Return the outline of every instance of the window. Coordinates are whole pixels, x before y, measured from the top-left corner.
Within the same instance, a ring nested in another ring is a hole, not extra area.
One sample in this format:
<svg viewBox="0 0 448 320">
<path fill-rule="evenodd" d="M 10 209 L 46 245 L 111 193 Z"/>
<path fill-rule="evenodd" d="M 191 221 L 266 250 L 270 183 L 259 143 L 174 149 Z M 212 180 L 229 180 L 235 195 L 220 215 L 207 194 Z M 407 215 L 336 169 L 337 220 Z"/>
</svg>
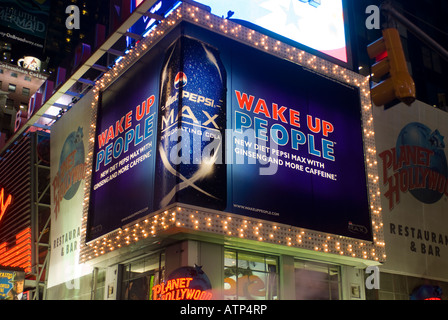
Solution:
<svg viewBox="0 0 448 320">
<path fill-rule="evenodd" d="M 14 72 L 13 72 L 9 75 L 11 75 L 11 77 L 17 78 L 18 76 L 18 74 Z"/>
<path fill-rule="evenodd" d="M 31 80 L 32 80 L 30 76 L 26 76 L 24 77 L 25 81 L 31 82 Z"/>
<path fill-rule="evenodd" d="M 250 253 L 234 250 L 226 250 L 224 258 L 224 299 L 231 300 L 278 300 L 278 262 L 276 257 L 262 254 Z"/>
<path fill-rule="evenodd" d="M 9 84 L 8 89 L 9 92 L 15 92 L 16 90 L 16 85 L 14 84 Z"/>
<path fill-rule="evenodd" d="M 446 299 L 445 295 L 448 290 L 448 282 L 444 282 L 437 280 L 424 279 L 420 277 L 416 277 L 380 272 L 380 288 L 376 289 L 366 290 L 366 300 L 409 300 L 412 293 L 415 289 L 422 285 L 430 285 L 442 287 L 442 300 Z"/>
<path fill-rule="evenodd" d="M 25 96 L 29 96 L 30 94 L 30 89 L 25 87 L 23 87 L 22 90 L 22 95 Z"/>
<path fill-rule="evenodd" d="M 8 108 L 11 108 L 11 110 L 14 106 L 14 100 L 12 99 L 7 98 L 6 101 L 6 105 L 4 105 Z"/>
<path fill-rule="evenodd" d="M 296 300 L 340 300 L 340 290 L 341 286 L 340 271 L 338 266 L 323 263 L 301 260 L 297 260 L 294 262 L 295 274 Z"/>
<path fill-rule="evenodd" d="M 152 286 L 159 284 L 163 281 L 165 276 L 164 273 L 165 268 L 164 261 L 164 253 L 160 253 L 136 260 L 132 262 L 128 263 L 123 266 L 123 274 L 121 290 L 121 300 L 151 300 Z"/>
</svg>

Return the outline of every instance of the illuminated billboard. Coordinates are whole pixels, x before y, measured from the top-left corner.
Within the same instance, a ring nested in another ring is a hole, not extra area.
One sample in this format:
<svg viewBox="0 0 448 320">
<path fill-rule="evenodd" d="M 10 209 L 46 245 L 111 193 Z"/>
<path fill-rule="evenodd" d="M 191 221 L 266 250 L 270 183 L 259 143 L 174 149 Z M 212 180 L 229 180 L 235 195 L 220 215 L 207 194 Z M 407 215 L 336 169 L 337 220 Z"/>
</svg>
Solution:
<svg viewBox="0 0 448 320">
<path fill-rule="evenodd" d="M 288 0 L 248 0 L 244 1 L 238 0 L 195 0 L 197 2 L 210 7 L 212 14 L 225 18 L 227 17 L 233 21 L 247 25 L 247 23 L 253 24 L 278 35 L 296 42 L 323 53 L 342 62 L 348 62 L 345 21 L 344 16 L 343 0 L 296 0 L 292 1 Z"/>
<path fill-rule="evenodd" d="M 363 129 L 359 88 L 320 75 L 302 67 L 214 33 L 187 24 L 182 26 L 182 34 L 174 32 L 164 38 L 150 54 L 145 55 L 111 85 L 100 91 L 92 168 L 92 177 L 87 232 L 87 242 L 112 232 L 150 214 L 177 204 L 185 204 L 201 208 L 216 210 L 359 239 L 372 240 L 372 235 L 363 142 Z"/>
<path fill-rule="evenodd" d="M 50 260 L 47 287 L 49 288 L 65 282 L 67 283 L 91 272 L 91 268 L 80 264 L 79 260 L 81 219 L 83 211 L 83 204 L 85 185 L 86 160 L 88 156 L 89 130 L 91 114 L 90 110 L 93 97 L 93 93 L 89 92 L 67 112 L 65 117 L 58 120 L 52 127 L 50 147 L 51 165 L 50 171 L 51 187 L 51 203 Z"/>
</svg>

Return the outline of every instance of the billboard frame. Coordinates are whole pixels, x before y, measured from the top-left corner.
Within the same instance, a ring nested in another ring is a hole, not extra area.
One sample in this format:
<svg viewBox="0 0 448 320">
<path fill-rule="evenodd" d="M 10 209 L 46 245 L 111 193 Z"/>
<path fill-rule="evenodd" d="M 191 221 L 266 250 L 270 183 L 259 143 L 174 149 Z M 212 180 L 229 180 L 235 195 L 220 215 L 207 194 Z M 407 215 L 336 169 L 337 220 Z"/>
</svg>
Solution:
<svg viewBox="0 0 448 320">
<path fill-rule="evenodd" d="M 300 228 L 234 214 L 174 204 L 168 208 L 151 214 L 91 241 L 82 246 L 80 260 L 84 262 L 94 262 L 96 258 L 121 248 L 167 233 L 184 232 L 204 232 L 220 236 L 258 241 L 321 253 L 328 253 L 346 258 L 360 260 L 367 264 L 377 264 L 386 260 L 378 176 L 371 100 L 370 95 L 369 78 L 363 76 L 330 61 L 321 58 L 261 33 L 213 15 L 208 12 L 188 3 L 183 3 L 168 16 L 146 37 L 141 41 L 117 64 L 98 81 L 93 89 L 95 97 L 92 107 L 96 114 L 100 92 L 106 88 L 116 80 L 167 34 L 184 21 L 219 34 L 298 65 L 323 76 L 351 86 L 359 87 L 360 93 L 366 174 L 368 185 L 368 194 L 373 235 L 373 241 L 367 241 Z M 90 192 L 86 192 L 83 214 L 82 243 L 85 244 Z M 91 121 L 89 153 L 93 154 L 96 130 L 96 115 Z M 86 189 L 90 190 L 91 169 L 86 176 Z M 251 225 L 250 231 L 241 234 L 240 228 Z M 92 158 L 87 167 L 92 168 Z M 249 41 L 247 34 L 251 35 Z"/>
</svg>

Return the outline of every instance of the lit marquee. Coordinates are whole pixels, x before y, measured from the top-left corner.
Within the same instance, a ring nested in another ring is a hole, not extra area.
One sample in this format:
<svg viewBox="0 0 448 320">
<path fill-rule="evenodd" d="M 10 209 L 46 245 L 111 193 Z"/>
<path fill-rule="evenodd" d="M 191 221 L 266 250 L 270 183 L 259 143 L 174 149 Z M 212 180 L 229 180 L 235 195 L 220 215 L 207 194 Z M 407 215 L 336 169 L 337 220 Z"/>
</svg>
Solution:
<svg viewBox="0 0 448 320">
<path fill-rule="evenodd" d="M 187 21 L 278 57 L 290 61 L 320 74 L 350 85 L 359 87 L 361 95 L 362 115 L 366 165 L 373 234 L 373 242 L 364 241 L 305 229 L 222 212 L 215 213 L 193 209 L 186 206 L 174 207 L 162 212 L 157 212 L 140 221 L 128 225 L 82 246 L 80 260 L 86 262 L 113 251 L 136 243 L 147 238 L 155 237 L 171 229 L 178 229 L 211 233 L 233 238 L 252 240 L 264 243 L 274 244 L 372 261 L 382 261 L 386 259 L 379 185 L 369 80 L 368 78 L 258 32 L 213 15 L 187 3 L 182 3 L 155 28 L 97 82 L 94 88 L 95 98 L 92 102 L 92 111 L 89 149 L 87 159 L 87 168 L 91 168 L 96 130 L 96 118 L 100 91 L 117 79 L 160 39 L 182 21 Z M 87 173 L 82 226 L 82 242 L 85 242 L 87 223 L 90 183 L 92 171 L 88 169 Z"/>
</svg>

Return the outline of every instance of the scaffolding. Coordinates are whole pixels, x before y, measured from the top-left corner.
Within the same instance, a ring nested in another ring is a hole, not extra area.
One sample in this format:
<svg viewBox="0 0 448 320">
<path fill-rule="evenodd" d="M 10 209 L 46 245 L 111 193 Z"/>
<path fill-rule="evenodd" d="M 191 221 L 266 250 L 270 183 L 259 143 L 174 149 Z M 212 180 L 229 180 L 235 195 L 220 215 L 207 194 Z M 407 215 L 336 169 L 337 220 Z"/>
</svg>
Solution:
<svg viewBox="0 0 448 320">
<path fill-rule="evenodd" d="M 46 300 L 46 286 L 50 253 L 50 240 L 49 233 L 51 221 L 50 197 L 50 174 L 49 151 L 49 134 L 44 132 L 37 132 L 31 135 L 31 168 L 30 172 L 31 176 L 31 212 L 32 248 L 31 271 L 27 276 L 32 279 L 34 278 L 34 285 L 30 291 L 30 300 Z"/>
</svg>

